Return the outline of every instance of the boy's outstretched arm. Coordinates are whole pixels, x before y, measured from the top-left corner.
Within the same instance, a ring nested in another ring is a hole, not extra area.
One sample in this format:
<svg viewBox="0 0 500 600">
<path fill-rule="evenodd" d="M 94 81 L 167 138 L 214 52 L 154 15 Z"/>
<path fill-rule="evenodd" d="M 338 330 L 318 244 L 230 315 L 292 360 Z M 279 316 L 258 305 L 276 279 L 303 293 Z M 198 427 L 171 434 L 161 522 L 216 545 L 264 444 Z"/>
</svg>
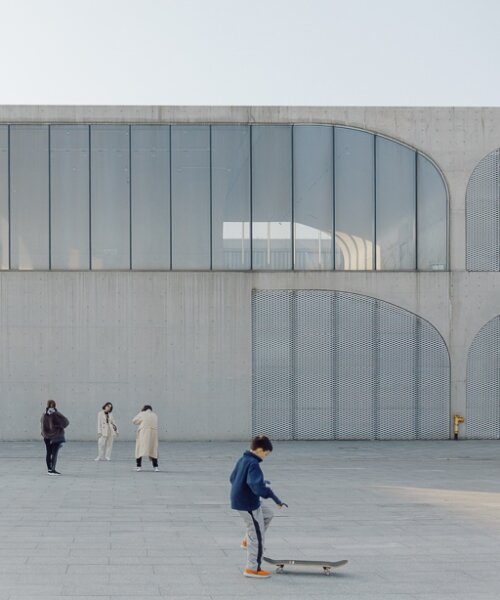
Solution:
<svg viewBox="0 0 500 600">
<path fill-rule="evenodd" d="M 277 505 L 282 506 L 288 506 L 280 500 L 274 493 L 270 487 L 266 486 L 262 471 L 258 465 L 252 465 L 249 469 L 247 477 L 247 483 L 253 493 L 263 498 L 272 498 Z"/>
</svg>

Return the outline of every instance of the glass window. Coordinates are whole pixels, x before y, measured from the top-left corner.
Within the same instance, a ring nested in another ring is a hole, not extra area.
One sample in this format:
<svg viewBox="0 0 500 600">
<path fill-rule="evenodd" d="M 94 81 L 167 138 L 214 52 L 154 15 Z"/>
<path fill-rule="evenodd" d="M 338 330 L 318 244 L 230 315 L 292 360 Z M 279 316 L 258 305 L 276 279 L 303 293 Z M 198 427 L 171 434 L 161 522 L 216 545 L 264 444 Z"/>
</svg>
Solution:
<svg viewBox="0 0 500 600">
<path fill-rule="evenodd" d="M 0 269 L 5 270 L 9 269 L 9 198 L 8 163 L 8 126 L 0 126 Z"/>
<path fill-rule="evenodd" d="M 313 125 L 74 125 L 0 125 L 0 269 L 71 269 L 286 270 L 446 270 L 448 266 L 448 205 L 446 183 L 431 160 L 400 143 L 372 133 L 341 126 Z"/>
<path fill-rule="evenodd" d="M 13 269 L 29 270 L 34 269 L 44 270 L 49 268 L 49 178 L 48 125 L 12 125 L 10 138 L 11 152 L 11 195 L 10 199 L 11 215 L 11 265 Z"/>
<path fill-rule="evenodd" d="M 171 126 L 172 144 L 172 269 L 196 269 L 209 270 L 211 266 L 210 231 L 210 130 L 208 126 Z"/>
<path fill-rule="evenodd" d="M 417 233 L 418 269 L 426 271 L 433 270 L 447 270 L 447 193 L 444 181 L 435 166 L 422 155 L 417 155 Z"/>
<path fill-rule="evenodd" d="M 405 146 L 377 136 L 376 146 L 376 268 L 380 270 L 416 270 L 415 228 L 416 206 L 415 152 Z"/>
<path fill-rule="evenodd" d="M 212 126 L 212 268 L 222 270 L 244 270 L 250 267 L 250 126 Z"/>
<path fill-rule="evenodd" d="M 293 172 L 294 218 L 294 269 L 333 269 L 332 237 L 333 227 L 333 128 L 324 126 L 294 126 L 293 131 Z"/>
<path fill-rule="evenodd" d="M 52 125 L 50 131 L 51 233 L 51 267 L 55 269 L 90 269 L 89 240 L 89 127 L 85 125 Z"/>
<path fill-rule="evenodd" d="M 369 133 L 347 128 L 335 127 L 335 269 L 340 270 L 372 270 L 374 266 L 374 217 L 375 213 L 374 152 L 374 136 Z"/>
<path fill-rule="evenodd" d="M 291 233 L 292 211 L 292 145 L 291 126 L 252 126 L 252 256 L 254 269 L 287 270 L 292 268 L 292 244 Z"/>
<path fill-rule="evenodd" d="M 130 198 L 129 143 L 129 127 L 121 125 L 92 125 L 91 130 L 91 209 L 92 269 L 130 269 Z"/>
<path fill-rule="evenodd" d="M 132 247 L 132 269 L 170 269 L 170 127 L 161 125 L 131 126 L 131 161 Z"/>
</svg>

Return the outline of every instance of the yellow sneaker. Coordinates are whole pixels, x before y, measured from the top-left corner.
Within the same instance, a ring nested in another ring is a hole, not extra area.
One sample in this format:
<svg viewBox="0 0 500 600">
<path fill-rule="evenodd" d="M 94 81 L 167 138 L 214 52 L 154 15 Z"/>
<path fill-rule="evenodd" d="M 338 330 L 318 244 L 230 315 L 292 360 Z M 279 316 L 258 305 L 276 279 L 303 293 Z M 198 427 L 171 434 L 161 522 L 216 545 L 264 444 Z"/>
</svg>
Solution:
<svg viewBox="0 0 500 600">
<path fill-rule="evenodd" d="M 243 575 L 247 577 L 262 578 L 267 578 L 271 576 L 270 572 L 264 570 L 256 571 L 250 569 L 246 569 L 243 571 Z"/>
</svg>

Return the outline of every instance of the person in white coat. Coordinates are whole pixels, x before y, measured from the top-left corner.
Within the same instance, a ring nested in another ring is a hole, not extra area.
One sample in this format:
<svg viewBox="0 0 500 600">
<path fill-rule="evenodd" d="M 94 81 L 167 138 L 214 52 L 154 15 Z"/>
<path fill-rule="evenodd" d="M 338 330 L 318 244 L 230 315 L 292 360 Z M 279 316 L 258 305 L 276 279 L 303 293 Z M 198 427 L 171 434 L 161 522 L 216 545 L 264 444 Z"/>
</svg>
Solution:
<svg viewBox="0 0 500 600">
<path fill-rule="evenodd" d="M 140 412 L 136 415 L 132 421 L 138 427 L 136 437 L 136 447 L 135 451 L 136 465 L 136 471 L 142 471 L 142 456 L 148 456 L 152 462 L 155 473 L 159 471 L 158 462 L 158 420 L 157 416 L 153 411 L 151 405 L 145 405 Z"/>
<path fill-rule="evenodd" d="M 112 415 L 113 407 L 112 403 L 108 402 L 103 406 L 101 411 L 98 413 L 97 422 L 98 448 L 98 455 L 95 460 L 105 460 L 109 461 L 111 458 L 111 453 L 114 440 L 118 433 L 118 428 Z"/>
</svg>

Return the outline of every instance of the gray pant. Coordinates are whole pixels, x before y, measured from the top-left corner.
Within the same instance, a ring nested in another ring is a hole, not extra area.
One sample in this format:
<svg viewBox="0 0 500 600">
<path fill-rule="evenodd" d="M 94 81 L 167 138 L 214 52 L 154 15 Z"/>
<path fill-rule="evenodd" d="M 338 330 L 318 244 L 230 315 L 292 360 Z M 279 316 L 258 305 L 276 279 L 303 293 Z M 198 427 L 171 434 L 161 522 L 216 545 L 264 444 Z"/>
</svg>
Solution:
<svg viewBox="0 0 500 600">
<path fill-rule="evenodd" d="M 264 548 L 265 533 L 274 515 L 272 509 L 265 505 L 261 505 L 259 508 L 250 512 L 242 511 L 238 511 L 244 520 L 247 530 L 247 561 L 246 568 L 252 570 L 257 571 L 261 571 L 261 564 Z"/>
</svg>

